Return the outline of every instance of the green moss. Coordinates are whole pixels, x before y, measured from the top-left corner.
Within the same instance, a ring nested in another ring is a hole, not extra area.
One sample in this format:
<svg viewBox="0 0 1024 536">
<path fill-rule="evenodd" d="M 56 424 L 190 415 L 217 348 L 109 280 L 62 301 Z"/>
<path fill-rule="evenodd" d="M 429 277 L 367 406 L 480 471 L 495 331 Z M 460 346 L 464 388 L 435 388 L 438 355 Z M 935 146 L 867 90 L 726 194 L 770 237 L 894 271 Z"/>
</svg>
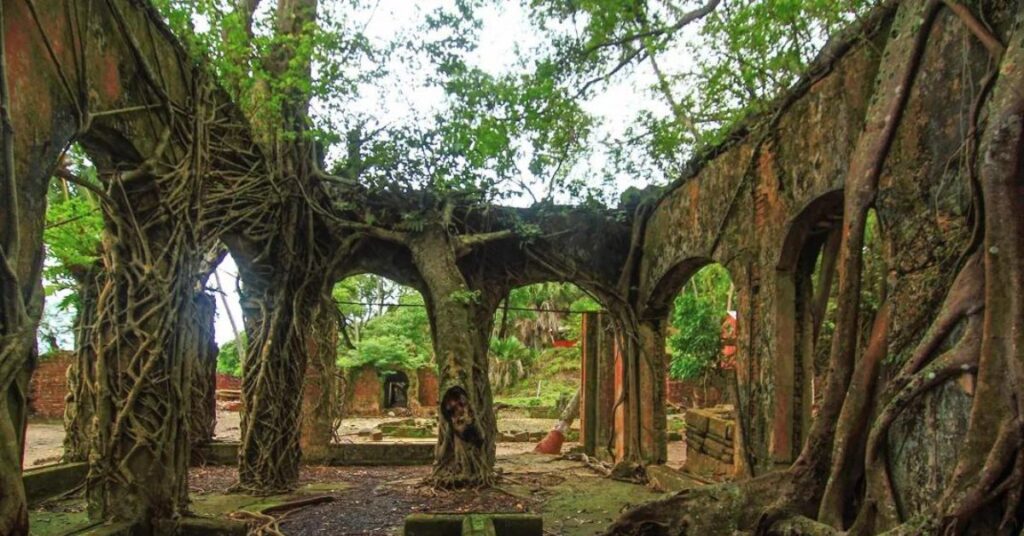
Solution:
<svg viewBox="0 0 1024 536">
<path fill-rule="evenodd" d="M 629 506 L 634 506 L 670 495 L 660 494 L 641 486 L 598 477 L 569 478 L 553 488 L 554 494 L 545 503 L 542 508 L 545 529 L 551 532 L 567 536 L 575 536 L 590 535 L 606 527 L 613 521 Z"/>
<path fill-rule="evenodd" d="M 66 534 L 75 528 L 83 528 L 90 524 L 87 513 L 84 499 L 73 499 L 49 504 L 45 510 L 39 510 L 31 511 L 29 515 L 32 536 L 54 536 Z"/>
<path fill-rule="evenodd" d="M 194 512 L 201 515 L 219 517 L 240 510 L 257 510 L 282 503 L 294 496 L 286 494 L 260 497 L 244 494 L 209 493 L 190 497 L 192 501 L 191 507 Z"/>
</svg>

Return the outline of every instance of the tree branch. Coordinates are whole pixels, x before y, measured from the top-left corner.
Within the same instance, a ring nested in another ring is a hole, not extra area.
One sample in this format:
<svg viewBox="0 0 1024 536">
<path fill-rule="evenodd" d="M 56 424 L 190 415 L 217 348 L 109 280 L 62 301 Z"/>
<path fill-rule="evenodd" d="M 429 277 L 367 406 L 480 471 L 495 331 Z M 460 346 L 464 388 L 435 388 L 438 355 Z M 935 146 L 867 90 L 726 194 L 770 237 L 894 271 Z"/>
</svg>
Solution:
<svg viewBox="0 0 1024 536">
<path fill-rule="evenodd" d="M 475 248 L 489 243 L 514 237 L 516 233 L 510 229 L 503 230 L 492 232 L 458 236 L 456 239 L 456 257 L 462 257 L 469 253 Z"/>
<path fill-rule="evenodd" d="M 582 53 L 584 57 L 600 49 L 626 45 L 626 44 L 650 37 L 660 36 L 678 31 L 689 24 L 705 17 L 714 11 L 722 1 L 720 0 L 711 0 L 703 6 L 684 14 L 674 24 L 661 28 L 653 29 L 649 29 L 633 34 L 627 35 L 615 40 L 596 44 L 589 47 Z"/>
<path fill-rule="evenodd" d="M 114 202 L 106 192 L 101 188 L 78 176 L 65 168 L 61 168 L 54 171 L 53 175 L 81 187 L 86 189 L 99 197 L 110 206 L 113 206 Z"/>
</svg>

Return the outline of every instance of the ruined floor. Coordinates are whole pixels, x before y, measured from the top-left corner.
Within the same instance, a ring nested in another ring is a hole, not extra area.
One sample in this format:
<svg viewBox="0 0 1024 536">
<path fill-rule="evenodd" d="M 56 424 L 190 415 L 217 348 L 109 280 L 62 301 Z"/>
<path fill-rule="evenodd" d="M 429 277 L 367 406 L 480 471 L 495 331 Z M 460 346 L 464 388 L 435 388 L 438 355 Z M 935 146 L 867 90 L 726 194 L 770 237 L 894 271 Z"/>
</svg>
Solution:
<svg viewBox="0 0 1024 536">
<path fill-rule="evenodd" d="M 214 517 L 239 516 L 238 510 L 259 511 L 265 508 L 309 497 L 328 496 L 330 501 L 287 511 L 276 518 L 279 529 L 287 535 L 330 534 L 334 535 L 397 534 L 404 518 L 409 514 L 428 512 L 526 512 L 543 515 L 546 534 L 573 536 L 598 534 L 625 509 L 664 496 L 644 486 L 604 478 L 581 462 L 567 460 L 559 457 L 522 453 L 499 455 L 498 466 L 502 476 L 496 488 L 479 492 L 438 492 L 419 486 L 420 481 L 431 471 L 429 467 L 307 467 L 302 468 L 300 488 L 293 494 L 263 497 L 227 493 L 237 476 L 233 467 L 193 468 L 190 474 L 192 506 L 197 514 Z M 31 514 L 33 533 L 42 536 L 65 534 L 74 526 L 86 523 L 83 497 L 72 497 L 36 507 Z"/>
<path fill-rule="evenodd" d="M 61 420 L 32 420 L 28 425 L 24 465 L 26 469 L 59 461 L 63 451 L 64 428 Z M 553 427 L 556 421 L 552 419 L 525 418 L 512 412 L 500 412 L 498 421 L 499 429 L 505 431 L 520 430 L 532 433 L 545 433 Z M 339 426 L 338 433 L 342 441 L 361 441 L 370 439 L 359 435 L 360 431 L 376 427 L 384 423 L 400 420 L 394 417 L 376 417 L 374 418 L 345 418 Z M 239 425 L 239 416 L 238 412 L 218 411 L 215 438 L 219 440 L 238 440 L 240 436 Z M 668 465 L 679 468 L 685 459 L 685 443 L 679 439 L 669 440 Z M 511 454 L 531 451 L 535 443 L 498 443 L 499 454 Z M 669 426 L 671 431 L 678 431 L 681 426 L 681 418 L 678 414 L 669 417 Z M 410 437 L 402 441 L 414 441 Z M 424 440 L 434 441 L 432 437 Z"/>
</svg>

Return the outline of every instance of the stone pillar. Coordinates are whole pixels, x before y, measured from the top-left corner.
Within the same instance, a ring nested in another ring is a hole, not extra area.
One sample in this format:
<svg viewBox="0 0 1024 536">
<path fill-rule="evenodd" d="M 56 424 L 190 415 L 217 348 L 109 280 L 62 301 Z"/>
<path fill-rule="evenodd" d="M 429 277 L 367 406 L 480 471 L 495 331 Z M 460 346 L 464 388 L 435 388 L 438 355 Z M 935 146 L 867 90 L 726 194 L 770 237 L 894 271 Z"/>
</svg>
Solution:
<svg viewBox="0 0 1024 536">
<path fill-rule="evenodd" d="M 641 408 L 641 426 L 640 431 L 641 459 L 647 464 L 664 464 L 667 459 L 666 371 L 665 339 L 662 326 L 663 320 L 643 320 L 640 325 L 639 333 L 640 337 L 640 391 L 637 398 Z"/>
<path fill-rule="evenodd" d="M 582 321 L 581 349 L 582 367 L 581 437 L 585 453 L 610 461 L 614 457 L 613 431 L 615 424 L 613 412 L 617 398 L 614 332 L 609 319 L 602 313 L 584 313 Z"/>
<path fill-rule="evenodd" d="M 191 368 L 192 372 L 192 395 L 191 412 L 189 417 L 190 435 L 190 443 L 193 447 L 207 443 L 213 439 L 216 421 L 216 363 L 219 349 L 215 341 L 215 332 L 214 327 L 216 308 L 214 297 L 206 292 L 197 293 L 194 299 L 195 313 L 193 329 L 195 347 L 193 354 L 189 358 L 193 360 Z"/>
<path fill-rule="evenodd" d="M 303 460 L 315 461 L 324 457 L 333 438 L 336 419 L 340 412 L 340 402 L 337 395 L 337 369 L 336 365 L 338 328 L 336 311 L 333 302 L 324 299 L 315 315 L 314 323 L 307 338 L 308 357 L 302 389 L 302 425 L 299 442 Z"/>
</svg>

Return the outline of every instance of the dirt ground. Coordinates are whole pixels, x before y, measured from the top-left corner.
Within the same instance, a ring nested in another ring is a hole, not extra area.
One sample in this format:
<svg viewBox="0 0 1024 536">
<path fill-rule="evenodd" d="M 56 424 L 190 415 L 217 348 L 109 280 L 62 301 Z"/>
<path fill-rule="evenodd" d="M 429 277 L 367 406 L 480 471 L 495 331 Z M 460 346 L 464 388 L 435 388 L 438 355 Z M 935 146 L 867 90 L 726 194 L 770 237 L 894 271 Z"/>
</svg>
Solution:
<svg viewBox="0 0 1024 536">
<path fill-rule="evenodd" d="M 480 491 L 438 492 L 422 486 L 421 481 L 431 472 L 429 467 L 302 467 L 300 487 L 294 493 L 264 497 L 230 493 L 229 489 L 237 481 L 234 467 L 193 468 L 190 473 L 191 508 L 197 515 L 250 520 L 256 516 L 239 512 L 259 512 L 267 508 L 317 497 L 327 502 L 291 509 L 274 515 L 272 527 L 289 536 L 320 535 L 397 535 L 406 516 L 416 513 L 531 513 L 543 516 L 546 535 L 580 536 L 598 534 L 624 511 L 634 506 L 666 496 L 640 485 L 606 479 L 580 462 L 550 456 L 527 454 L 499 455 L 498 466 L 501 476 L 498 487 Z M 86 524 L 84 498 L 79 496 L 39 506 L 30 513 L 33 533 L 42 536 L 66 534 L 69 528 Z"/>
<path fill-rule="evenodd" d="M 33 420 L 28 423 L 25 466 L 30 467 L 52 463 L 58 461 L 62 453 L 62 444 L 64 436 L 63 423 L 57 420 L 37 421 Z M 346 442 L 371 441 L 368 437 L 359 435 L 360 431 L 373 428 L 385 422 L 404 420 L 399 417 L 385 417 L 365 418 L 356 417 L 344 419 L 338 429 L 339 441 Z M 504 415 L 499 414 L 499 430 L 506 431 L 548 432 L 556 422 L 552 419 L 525 418 L 512 413 Z M 236 440 L 240 439 L 239 412 L 218 411 L 215 432 L 215 438 L 219 440 Z M 510 454 L 532 450 L 534 443 L 500 443 L 499 454 Z M 419 440 L 433 443 L 433 438 Z M 415 439 L 403 438 L 403 441 L 418 441 Z"/>
<path fill-rule="evenodd" d="M 25 467 L 32 467 L 56 462 L 61 458 L 64 433 L 62 421 L 30 421 L 27 432 Z M 381 417 L 377 418 L 348 418 L 343 420 L 338 430 L 340 441 L 345 442 L 370 441 L 367 437 L 358 435 L 361 430 L 375 427 L 383 422 L 401 420 L 401 418 Z M 513 413 L 499 414 L 499 429 L 535 432 L 546 432 L 556 423 L 553 419 L 524 418 Z M 218 411 L 215 438 L 221 440 L 238 440 L 240 436 L 239 425 L 239 412 Z M 685 441 L 671 441 L 668 447 L 668 465 L 677 468 L 681 467 L 685 458 Z M 498 443 L 498 456 L 529 452 L 536 446 L 532 443 Z M 433 437 L 419 441 L 434 442 Z M 418 441 L 415 439 L 403 439 L 403 441 Z"/>
<path fill-rule="evenodd" d="M 397 534 L 405 517 L 414 513 L 515 512 L 540 514 L 544 518 L 545 534 L 575 536 L 598 534 L 625 509 L 664 496 L 643 486 L 606 479 L 580 462 L 531 453 L 535 443 L 498 443 L 499 486 L 489 490 L 464 492 L 436 492 L 419 484 L 430 473 L 430 467 L 302 467 L 300 488 L 290 494 L 265 497 L 228 493 L 238 476 L 234 467 L 201 467 L 190 470 L 190 487 L 193 510 L 200 515 L 218 517 L 239 516 L 238 511 L 254 511 L 300 499 L 325 496 L 327 502 L 288 511 L 275 522 L 284 535 L 374 535 Z M 65 534 L 68 528 L 86 522 L 84 498 L 76 497 L 38 507 L 32 513 L 33 535 Z M 60 457 L 63 428 L 59 421 L 30 422 L 25 466 L 54 462 Z M 346 418 L 338 430 L 341 442 L 369 440 L 358 432 L 398 418 Z M 555 421 L 507 415 L 499 417 L 499 429 L 540 432 L 548 431 Z M 219 411 L 215 437 L 226 440 L 239 439 L 239 414 Z M 669 465 L 678 467 L 685 456 L 685 443 L 676 440 L 669 445 Z M 435 441 L 430 437 L 419 441 Z"/>
</svg>

